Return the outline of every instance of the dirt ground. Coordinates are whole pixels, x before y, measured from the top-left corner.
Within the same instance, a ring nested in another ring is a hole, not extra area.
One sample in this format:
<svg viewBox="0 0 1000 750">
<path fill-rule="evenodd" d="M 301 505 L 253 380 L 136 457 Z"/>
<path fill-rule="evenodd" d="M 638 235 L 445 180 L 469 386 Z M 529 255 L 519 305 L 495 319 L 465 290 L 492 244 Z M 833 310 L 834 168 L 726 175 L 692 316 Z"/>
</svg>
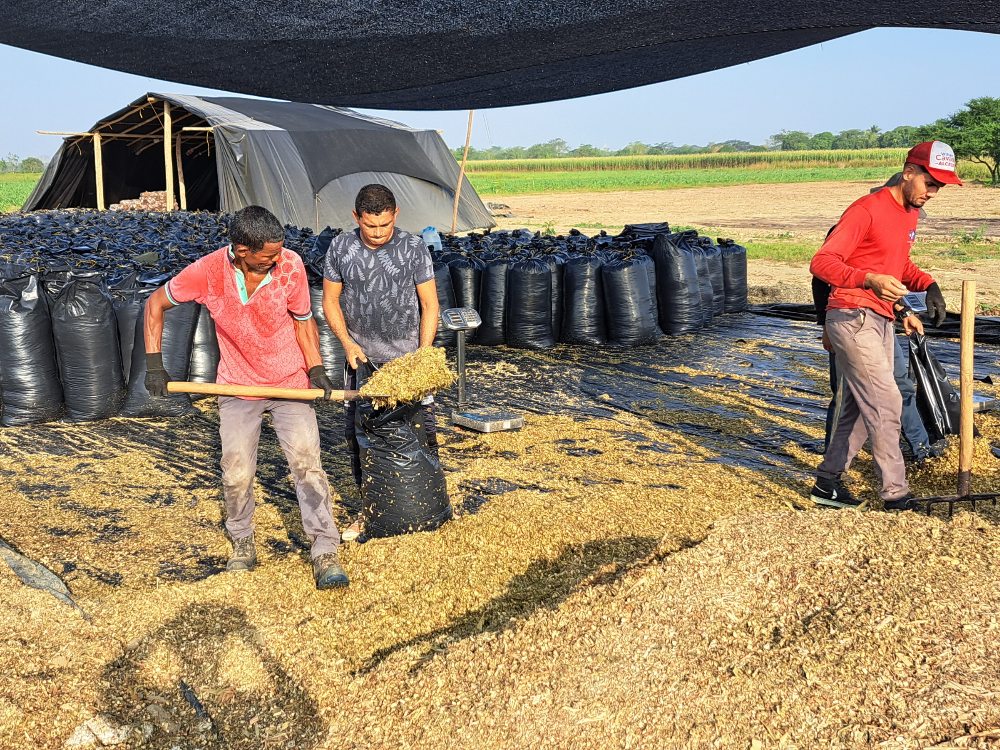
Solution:
<svg viewBox="0 0 1000 750">
<path fill-rule="evenodd" d="M 553 227 L 559 233 L 577 226 L 586 233 L 618 233 L 625 223 L 667 221 L 673 226 L 690 226 L 729 236 L 744 244 L 781 238 L 819 245 L 831 225 L 835 223 L 844 209 L 873 186 L 867 182 L 826 183 L 733 186 L 652 191 L 526 195 L 493 198 L 491 202 L 509 205 L 511 217 L 498 217 L 498 229 Z M 964 232 L 983 232 L 985 238 L 1000 241 L 1000 191 L 975 184 L 941 191 L 927 206 L 928 217 L 921 222 L 920 237 L 946 240 Z M 973 265 L 942 257 L 931 262 L 922 261 L 922 266 L 939 280 L 950 304 L 958 305 L 962 278 L 977 278 L 980 303 L 1000 305 L 1000 258 L 979 260 Z M 807 263 L 750 262 L 750 280 L 752 301 L 810 301 Z"/>
</svg>

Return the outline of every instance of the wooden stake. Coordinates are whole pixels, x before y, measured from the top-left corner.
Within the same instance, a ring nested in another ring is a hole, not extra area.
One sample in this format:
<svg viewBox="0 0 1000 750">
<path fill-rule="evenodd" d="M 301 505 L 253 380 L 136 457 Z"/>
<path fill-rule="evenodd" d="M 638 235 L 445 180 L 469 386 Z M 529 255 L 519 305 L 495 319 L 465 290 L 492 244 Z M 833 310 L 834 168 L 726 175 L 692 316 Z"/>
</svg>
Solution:
<svg viewBox="0 0 1000 750">
<path fill-rule="evenodd" d="M 173 156 L 172 125 L 171 106 L 169 102 L 164 102 L 164 153 L 165 175 L 166 211 L 171 213 L 174 203 L 174 187 L 172 158 Z"/>
<path fill-rule="evenodd" d="M 104 192 L 103 169 L 102 137 L 100 132 L 95 132 L 92 139 L 93 143 L 95 175 L 96 195 L 97 210 L 102 211 L 106 209 Z"/>
<path fill-rule="evenodd" d="M 474 110 L 469 109 L 467 132 L 457 185 L 454 199 L 452 223 L 450 232 L 454 234 L 456 230 L 459 204 L 469 148 L 470 144 L 473 121 Z"/>
<path fill-rule="evenodd" d="M 178 186 L 180 209 L 183 211 L 187 211 L 186 188 L 182 162 L 182 145 L 180 135 L 176 140 L 176 147 L 175 152 L 177 166 Z"/>
<path fill-rule="evenodd" d="M 975 304 L 976 286 L 974 280 L 964 280 L 962 287 L 961 321 L 960 332 L 960 453 L 959 457 L 958 494 L 959 498 L 966 498 L 970 495 L 972 462 L 974 450 L 973 435 L 973 381 Z"/>
</svg>

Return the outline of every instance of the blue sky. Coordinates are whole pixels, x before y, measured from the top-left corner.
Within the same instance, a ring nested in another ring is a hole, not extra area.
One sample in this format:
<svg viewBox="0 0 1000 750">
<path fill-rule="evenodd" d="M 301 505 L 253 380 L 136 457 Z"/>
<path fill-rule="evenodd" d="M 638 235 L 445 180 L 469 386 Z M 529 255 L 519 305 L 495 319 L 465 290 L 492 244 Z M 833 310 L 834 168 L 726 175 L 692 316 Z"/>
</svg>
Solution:
<svg viewBox="0 0 1000 750">
<path fill-rule="evenodd" d="M 476 111 L 472 142 L 475 147 L 526 145 L 562 137 L 573 147 L 584 143 L 617 149 L 632 141 L 701 144 L 734 138 L 760 143 L 781 129 L 813 131 L 923 124 L 958 111 L 969 99 L 979 96 L 1000 97 L 1000 35 L 924 29 L 877 29 L 790 53 L 684 79 L 602 95 L 536 105 Z M 58 137 L 35 135 L 36 130 L 78 131 L 88 129 L 94 122 L 149 91 L 218 94 L 224 93 L 119 73 L 0 45 L 0 69 L 5 71 L 0 112 L 0 153 L 48 158 L 59 145 Z M 417 127 L 441 130 L 450 147 L 464 143 L 467 111 L 414 112 L 380 111 L 380 115 Z"/>
</svg>

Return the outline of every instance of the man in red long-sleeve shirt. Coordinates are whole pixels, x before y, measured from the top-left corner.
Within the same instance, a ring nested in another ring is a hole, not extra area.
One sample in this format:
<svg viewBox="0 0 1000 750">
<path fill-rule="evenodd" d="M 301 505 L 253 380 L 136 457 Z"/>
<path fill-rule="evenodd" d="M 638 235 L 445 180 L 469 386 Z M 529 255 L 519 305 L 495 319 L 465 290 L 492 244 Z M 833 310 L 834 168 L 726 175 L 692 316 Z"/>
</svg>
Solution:
<svg viewBox="0 0 1000 750">
<path fill-rule="evenodd" d="M 848 208 L 811 262 L 810 273 L 833 287 L 827 307 L 826 330 L 841 376 L 841 407 L 835 418 L 830 442 L 810 496 L 817 504 L 833 507 L 855 507 L 861 503 L 842 483 L 842 476 L 867 439 L 871 439 L 872 453 L 882 479 L 881 497 L 886 510 L 908 510 L 914 507 L 899 446 L 901 398 L 893 377 L 893 337 L 894 305 L 909 291 L 926 291 L 928 313 L 937 325 L 945 318 L 945 302 L 937 283 L 910 260 L 909 251 L 915 239 L 920 208 L 946 184 L 962 184 L 956 174 L 953 149 L 940 141 L 920 143 L 908 152 L 900 182 L 858 199 Z M 920 320 L 904 308 L 902 319 L 905 332 L 922 331 Z"/>
</svg>

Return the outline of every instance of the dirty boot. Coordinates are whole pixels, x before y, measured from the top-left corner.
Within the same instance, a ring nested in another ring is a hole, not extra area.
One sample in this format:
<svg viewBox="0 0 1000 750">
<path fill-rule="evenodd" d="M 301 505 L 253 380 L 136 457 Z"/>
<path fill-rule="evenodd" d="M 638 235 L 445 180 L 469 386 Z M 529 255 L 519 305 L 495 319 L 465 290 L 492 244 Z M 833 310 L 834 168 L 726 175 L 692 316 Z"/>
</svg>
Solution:
<svg viewBox="0 0 1000 750">
<path fill-rule="evenodd" d="M 335 550 L 321 555 L 313 559 L 312 564 L 317 589 L 323 590 L 332 588 L 345 587 L 349 585 L 349 578 L 339 562 L 339 556 Z"/>
<path fill-rule="evenodd" d="M 247 571 L 251 570 L 256 566 L 257 559 L 254 536 L 252 533 L 248 536 L 240 539 L 233 540 L 233 552 L 227 563 L 226 571 Z"/>
</svg>

